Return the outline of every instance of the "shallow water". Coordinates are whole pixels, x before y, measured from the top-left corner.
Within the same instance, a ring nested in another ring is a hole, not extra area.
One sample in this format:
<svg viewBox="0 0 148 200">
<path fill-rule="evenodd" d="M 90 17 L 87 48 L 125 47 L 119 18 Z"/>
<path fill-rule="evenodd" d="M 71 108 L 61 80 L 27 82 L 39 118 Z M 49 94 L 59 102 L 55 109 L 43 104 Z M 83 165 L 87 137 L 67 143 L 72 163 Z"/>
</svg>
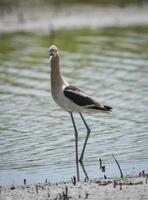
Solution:
<svg viewBox="0 0 148 200">
<path fill-rule="evenodd" d="M 148 170 L 148 136 L 147 132 L 148 126 L 148 75 L 148 27 L 138 27 L 136 28 L 107 28 L 96 30 L 89 30 L 85 29 L 54 32 L 49 36 L 43 33 L 17 33 L 1 34 L 0 59 L 0 185 L 20 184 L 23 182 L 23 178 L 27 178 L 28 183 L 43 181 L 47 179 L 51 181 L 56 181 L 69 180 L 75 173 L 75 160 L 74 133 L 69 114 L 60 109 L 52 100 L 50 89 L 50 69 L 48 61 L 48 45 L 55 43 L 60 48 L 61 58 L 61 70 L 66 80 L 85 90 L 91 95 L 95 96 L 107 104 L 114 108 L 114 112 L 109 115 L 105 114 L 84 115 L 92 130 L 85 156 L 84 164 L 90 178 L 103 176 L 99 169 L 99 158 L 102 158 L 103 162 L 106 166 L 106 176 L 120 176 L 118 169 L 111 154 L 115 155 L 121 166 L 123 173 L 131 175 L 142 170 Z M 79 131 L 79 146 L 81 150 L 86 134 L 86 130 L 77 113 L 75 116 Z M 81 177 L 84 178 L 83 172 L 81 170 Z"/>
</svg>

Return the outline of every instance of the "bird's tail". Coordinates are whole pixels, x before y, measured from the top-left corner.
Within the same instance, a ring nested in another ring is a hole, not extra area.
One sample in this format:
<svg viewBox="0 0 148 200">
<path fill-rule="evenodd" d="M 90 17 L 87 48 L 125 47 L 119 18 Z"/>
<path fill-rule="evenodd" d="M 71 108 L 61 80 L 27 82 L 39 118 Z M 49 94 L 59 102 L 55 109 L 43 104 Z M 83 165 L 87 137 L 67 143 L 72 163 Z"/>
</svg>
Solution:
<svg viewBox="0 0 148 200">
<path fill-rule="evenodd" d="M 110 111 L 111 112 L 113 108 L 109 106 L 104 105 L 104 111 Z"/>
</svg>

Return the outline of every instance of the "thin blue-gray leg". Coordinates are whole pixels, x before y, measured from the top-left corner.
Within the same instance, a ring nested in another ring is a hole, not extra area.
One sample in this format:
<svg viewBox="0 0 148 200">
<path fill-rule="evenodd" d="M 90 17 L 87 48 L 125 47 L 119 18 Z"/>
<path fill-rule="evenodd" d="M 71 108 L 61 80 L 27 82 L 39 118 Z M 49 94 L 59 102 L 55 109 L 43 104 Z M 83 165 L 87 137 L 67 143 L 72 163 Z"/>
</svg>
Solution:
<svg viewBox="0 0 148 200">
<path fill-rule="evenodd" d="M 79 162 L 82 163 L 83 161 L 84 154 L 87 143 L 91 130 L 85 120 L 82 114 L 83 113 L 79 113 L 82 119 L 82 121 L 83 121 L 85 126 L 87 130 L 87 133 L 83 147 L 80 157 Z"/>
<path fill-rule="evenodd" d="M 78 133 L 74 119 L 73 114 L 74 113 L 70 112 L 71 119 L 73 124 L 75 135 L 75 141 L 76 155 L 76 162 L 77 176 L 77 181 L 81 180 L 80 179 L 79 174 L 79 165 L 78 152 Z"/>
</svg>

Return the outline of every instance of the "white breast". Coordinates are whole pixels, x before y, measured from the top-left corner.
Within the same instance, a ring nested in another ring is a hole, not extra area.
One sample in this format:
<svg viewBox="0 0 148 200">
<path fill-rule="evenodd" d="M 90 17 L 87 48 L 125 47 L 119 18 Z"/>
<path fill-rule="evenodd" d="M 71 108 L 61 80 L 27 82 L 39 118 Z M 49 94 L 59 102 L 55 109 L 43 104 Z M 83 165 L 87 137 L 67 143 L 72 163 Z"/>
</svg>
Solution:
<svg viewBox="0 0 148 200">
<path fill-rule="evenodd" d="M 53 91 L 52 90 L 52 95 L 54 100 L 60 107 L 69 112 L 83 112 L 83 108 L 81 108 L 81 107 L 77 105 L 69 99 L 64 95 L 63 91 L 65 87 L 65 86 L 62 87 L 57 89 Z"/>
</svg>

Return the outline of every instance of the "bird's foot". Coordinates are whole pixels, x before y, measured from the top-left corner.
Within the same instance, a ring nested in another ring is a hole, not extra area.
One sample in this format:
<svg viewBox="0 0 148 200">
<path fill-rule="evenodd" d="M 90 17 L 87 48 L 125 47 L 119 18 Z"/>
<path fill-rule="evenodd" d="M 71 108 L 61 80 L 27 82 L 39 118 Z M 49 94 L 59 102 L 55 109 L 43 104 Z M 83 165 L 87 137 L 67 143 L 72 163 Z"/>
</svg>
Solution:
<svg viewBox="0 0 148 200">
<path fill-rule="evenodd" d="M 82 168 L 83 172 L 85 176 L 84 182 L 85 180 L 85 182 L 89 180 L 89 179 L 85 166 L 83 162 L 83 157 L 80 157 L 79 161 Z"/>
</svg>

